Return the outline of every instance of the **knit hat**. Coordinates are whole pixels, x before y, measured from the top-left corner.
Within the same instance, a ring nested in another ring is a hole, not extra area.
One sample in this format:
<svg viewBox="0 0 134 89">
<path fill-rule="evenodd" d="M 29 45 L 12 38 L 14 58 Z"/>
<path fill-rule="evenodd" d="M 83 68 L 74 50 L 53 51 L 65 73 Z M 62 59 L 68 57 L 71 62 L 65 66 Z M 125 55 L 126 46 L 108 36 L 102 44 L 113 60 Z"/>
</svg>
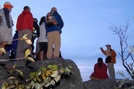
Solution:
<svg viewBox="0 0 134 89">
<path fill-rule="evenodd" d="M 4 4 L 4 8 L 13 8 L 13 5 L 9 2 L 5 2 Z"/>
</svg>

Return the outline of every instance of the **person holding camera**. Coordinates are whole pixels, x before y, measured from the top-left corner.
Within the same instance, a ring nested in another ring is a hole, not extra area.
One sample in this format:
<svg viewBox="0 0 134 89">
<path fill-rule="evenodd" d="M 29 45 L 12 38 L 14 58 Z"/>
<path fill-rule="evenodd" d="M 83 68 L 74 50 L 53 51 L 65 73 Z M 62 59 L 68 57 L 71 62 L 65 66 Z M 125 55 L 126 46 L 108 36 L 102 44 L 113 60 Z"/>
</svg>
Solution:
<svg viewBox="0 0 134 89">
<path fill-rule="evenodd" d="M 116 63 L 116 52 L 112 49 L 110 44 L 107 44 L 106 47 L 108 49 L 104 50 L 103 49 L 101 46 L 100 49 L 102 52 L 106 57 L 105 62 L 107 65 L 110 77 L 110 78 L 115 79 L 115 74 L 114 63 Z"/>
</svg>

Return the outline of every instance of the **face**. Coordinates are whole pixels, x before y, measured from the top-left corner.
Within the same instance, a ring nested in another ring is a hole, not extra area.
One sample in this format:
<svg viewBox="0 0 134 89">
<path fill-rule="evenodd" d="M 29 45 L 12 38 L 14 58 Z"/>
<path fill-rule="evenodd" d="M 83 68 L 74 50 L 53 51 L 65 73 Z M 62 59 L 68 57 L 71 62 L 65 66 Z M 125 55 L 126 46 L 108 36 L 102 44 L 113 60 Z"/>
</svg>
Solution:
<svg viewBox="0 0 134 89">
<path fill-rule="evenodd" d="M 8 8 L 8 9 L 11 13 L 12 9 L 12 8 Z"/>
<path fill-rule="evenodd" d="M 53 11 L 57 11 L 57 10 L 54 6 L 52 9 Z"/>
<path fill-rule="evenodd" d="M 31 12 L 31 9 L 28 9 L 29 12 Z"/>
<path fill-rule="evenodd" d="M 106 45 L 107 49 L 111 49 L 111 46 L 108 45 L 107 47 Z"/>
</svg>

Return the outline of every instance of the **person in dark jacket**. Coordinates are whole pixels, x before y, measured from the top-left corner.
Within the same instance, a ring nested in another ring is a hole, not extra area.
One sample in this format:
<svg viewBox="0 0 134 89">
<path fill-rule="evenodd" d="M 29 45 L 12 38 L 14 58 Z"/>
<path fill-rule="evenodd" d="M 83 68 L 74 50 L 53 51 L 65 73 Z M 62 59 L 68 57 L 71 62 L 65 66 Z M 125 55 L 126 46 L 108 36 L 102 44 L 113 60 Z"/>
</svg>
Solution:
<svg viewBox="0 0 134 89">
<path fill-rule="evenodd" d="M 53 58 L 52 53 L 53 55 L 53 46 L 55 50 L 54 51 L 54 59 L 60 58 L 59 57 L 59 55 L 61 43 L 61 39 L 60 34 L 62 33 L 61 29 L 62 29 L 64 24 L 62 19 L 58 12 L 57 13 L 57 9 L 54 7 L 52 7 L 51 11 L 47 14 L 46 19 L 46 27 L 47 35 L 48 43 L 47 58 L 49 59 Z M 54 16 L 51 16 L 52 15 Z"/>
<path fill-rule="evenodd" d="M 12 45 L 12 46 L 10 59 L 12 59 L 16 58 L 17 50 L 18 42 L 19 41 L 15 39 L 18 39 L 18 32 L 16 31 L 13 37 L 14 42 L 13 40 Z"/>
<path fill-rule="evenodd" d="M 34 17 L 33 23 L 33 27 L 34 27 L 32 39 L 32 43 L 34 43 L 35 38 L 38 38 L 40 34 L 40 29 L 38 24 L 38 20 L 35 18 Z"/>
<path fill-rule="evenodd" d="M 17 20 L 16 29 L 17 27 L 18 34 L 18 38 L 22 38 L 25 34 L 28 34 L 27 38 L 31 40 L 32 40 L 33 26 L 33 16 L 31 12 L 31 10 L 29 6 L 24 6 L 22 13 L 20 14 Z M 23 57 L 26 55 L 24 54 L 26 50 L 27 49 L 31 47 L 31 44 L 27 44 L 24 40 L 20 40 L 18 41 L 17 52 L 17 58 Z"/>
<path fill-rule="evenodd" d="M 33 28 L 32 41 L 31 48 L 32 46 L 32 53 L 34 56 L 34 52 L 33 51 L 35 47 L 34 46 L 34 42 L 36 38 L 39 38 L 40 34 L 40 28 L 39 27 L 37 18 L 33 18 Z"/>
</svg>

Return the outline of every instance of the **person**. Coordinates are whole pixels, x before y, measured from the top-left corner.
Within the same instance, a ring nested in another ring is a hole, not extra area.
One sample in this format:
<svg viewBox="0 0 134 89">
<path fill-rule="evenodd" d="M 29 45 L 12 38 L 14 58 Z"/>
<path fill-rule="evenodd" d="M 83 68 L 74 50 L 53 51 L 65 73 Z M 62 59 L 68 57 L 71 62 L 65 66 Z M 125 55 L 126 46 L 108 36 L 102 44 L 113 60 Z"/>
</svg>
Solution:
<svg viewBox="0 0 134 89">
<path fill-rule="evenodd" d="M 107 49 L 108 50 L 103 50 L 103 48 L 101 46 L 100 49 L 105 56 L 106 54 L 106 58 L 105 63 L 107 63 L 108 68 L 110 77 L 113 79 L 115 79 L 115 74 L 114 63 L 116 63 L 116 52 L 112 49 L 110 44 L 108 44 L 106 45 Z"/>
<path fill-rule="evenodd" d="M 31 45 L 34 47 L 34 45 L 33 45 L 36 38 L 38 38 L 40 34 L 40 28 L 39 27 L 37 18 L 33 18 L 33 26 L 34 30 L 33 28 L 32 41 L 33 44 Z M 33 48 L 33 49 L 34 49 L 35 48 Z M 33 53 L 33 50 L 32 51 Z"/>
<path fill-rule="evenodd" d="M 40 30 L 40 35 L 38 40 L 39 44 L 40 52 L 39 51 L 40 60 L 42 60 L 46 58 L 47 48 L 48 48 L 47 39 L 45 25 L 45 17 L 43 17 L 45 16 L 41 17 L 39 24 Z"/>
<path fill-rule="evenodd" d="M 16 27 L 18 32 L 18 38 L 22 38 L 25 34 L 28 34 L 27 38 L 31 40 L 32 40 L 33 25 L 33 16 L 31 12 L 31 10 L 29 6 L 24 6 L 22 13 L 18 16 Z M 20 58 L 25 56 L 24 51 L 25 53 L 25 50 L 31 47 L 31 44 L 27 44 L 24 40 L 20 40 L 18 41 L 17 52 L 17 58 Z"/>
<path fill-rule="evenodd" d="M 46 27 L 47 35 L 48 43 L 47 58 L 49 59 L 53 58 L 52 56 L 53 52 L 53 46 L 55 50 L 54 50 L 54 59 L 60 58 L 59 57 L 59 55 L 61 43 L 61 39 L 60 34 L 62 33 L 61 29 L 62 29 L 64 24 L 62 19 L 57 10 L 55 7 L 52 7 L 50 12 L 46 15 Z"/>
<path fill-rule="evenodd" d="M 38 32 L 40 31 L 37 18 L 33 18 L 33 30 L 32 37 L 32 41 L 31 48 L 32 46 L 32 51 L 31 51 L 33 55 L 35 54 L 34 52 L 35 46 L 34 48 L 34 43 L 35 39 L 39 37 L 40 33 Z"/>
<path fill-rule="evenodd" d="M 104 63 L 102 58 L 100 56 L 97 61 L 98 61 L 94 66 L 94 71 L 90 76 L 91 81 L 92 80 L 96 80 L 107 79 L 108 78 L 107 69 L 107 65 Z"/>
<path fill-rule="evenodd" d="M 17 41 L 18 37 L 18 31 L 16 29 L 14 36 L 13 37 L 12 48 L 11 52 L 12 56 L 11 54 L 11 59 L 15 59 L 16 57 L 17 52 L 18 40 Z"/>
<path fill-rule="evenodd" d="M 12 31 L 13 21 L 11 16 L 10 13 L 12 10 L 13 6 L 10 2 L 6 2 L 5 1 L 4 6 L 1 10 L 0 8 L 0 48 L 5 48 L 5 46 L 13 44 L 12 43 Z M 1 56 L 2 58 L 3 52 L 0 51 L 0 58 Z"/>
</svg>

